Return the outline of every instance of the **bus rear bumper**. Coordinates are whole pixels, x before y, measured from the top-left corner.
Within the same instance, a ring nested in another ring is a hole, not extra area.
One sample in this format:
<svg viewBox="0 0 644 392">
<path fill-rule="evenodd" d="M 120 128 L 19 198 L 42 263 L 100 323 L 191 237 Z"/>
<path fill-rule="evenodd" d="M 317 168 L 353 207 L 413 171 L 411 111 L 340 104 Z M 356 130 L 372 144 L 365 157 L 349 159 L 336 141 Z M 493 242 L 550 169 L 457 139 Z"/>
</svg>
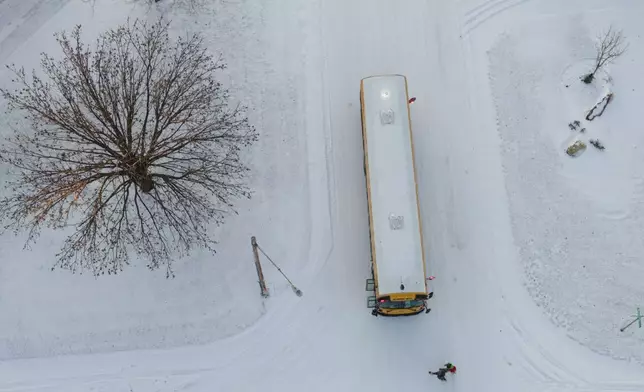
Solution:
<svg viewBox="0 0 644 392">
<path fill-rule="evenodd" d="M 417 310 L 403 313 L 401 312 L 389 312 L 383 311 L 377 308 L 373 309 L 372 311 L 372 315 L 377 316 L 392 317 L 396 317 L 411 316 L 419 314 L 427 310 L 428 308 L 424 306 Z"/>
</svg>

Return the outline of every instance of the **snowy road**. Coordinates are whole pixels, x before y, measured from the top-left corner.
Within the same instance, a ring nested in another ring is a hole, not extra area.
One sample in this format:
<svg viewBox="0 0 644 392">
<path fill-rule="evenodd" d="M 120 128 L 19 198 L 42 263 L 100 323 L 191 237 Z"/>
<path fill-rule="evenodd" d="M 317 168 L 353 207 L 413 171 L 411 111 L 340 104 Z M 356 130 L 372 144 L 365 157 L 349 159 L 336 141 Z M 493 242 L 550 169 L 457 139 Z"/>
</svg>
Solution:
<svg viewBox="0 0 644 392">
<path fill-rule="evenodd" d="M 243 333 L 207 345 L 154 351 L 135 351 L 0 362 L 0 391 L 259 391 L 414 391 L 439 390 L 493 392 L 599 392 L 644 390 L 641 367 L 598 356 L 573 341 L 548 321 L 526 292 L 511 229 L 497 129 L 497 121 L 488 79 L 488 50 L 508 24 L 537 13 L 571 12 L 577 7 L 600 9 L 604 1 L 571 1 L 563 8 L 557 0 L 440 1 L 324 0 L 297 6 L 303 53 L 282 53 L 286 57 L 301 57 L 304 70 L 302 109 L 305 113 L 310 205 L 326 207 L 311 212 L 309 258 L 299 275 L 298 286 L 305 291 L 302 299 L 285 292 L 268 299 L 268 312 Z M 428 248 L 428 273 L 435 275 L 431 314 L 399 319 L 374 319 L 365 305 L 364 279 L 369 275 L 369 250 L 359 108 L 359 80 L 366 75 L 396 72 L 408 76 L 410 95 L 418 98 L 412 109 L 422 214 Z M 282 0 L 263 22 L 272 26 L 292 25 L 293 13 L 279 12 L 280 7 L 295 7 L 295 1 Z M 447 361 L 454 361 L 460 371 L 445 386 L 426 373 Z"/>
<path fill-rule="evenodd" d="M 21 1 L 5 0 L 1 0 L 0 6 L 3 11 L 0 15 L 0 59 L 6 59 L 19 47 L 27 40 L 51 17 L 63 8 L 70 0 L 25 0 Z"/>
</svg>

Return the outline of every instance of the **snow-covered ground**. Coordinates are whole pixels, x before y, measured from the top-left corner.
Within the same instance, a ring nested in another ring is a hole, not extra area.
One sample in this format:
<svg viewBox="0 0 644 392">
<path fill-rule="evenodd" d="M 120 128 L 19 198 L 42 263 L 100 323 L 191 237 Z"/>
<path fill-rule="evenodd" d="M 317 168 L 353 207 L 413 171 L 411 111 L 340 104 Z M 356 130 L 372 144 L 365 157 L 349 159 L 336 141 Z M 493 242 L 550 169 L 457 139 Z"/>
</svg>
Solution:
<svg viewBox="0 0 644 392">
<path fill-rule="evenodd" d="M 635 327 L 620 334 L 619 329 L 644 301 L 644 265 L 641 261 L 644 250 L 642 235 L 644 223 L 644 155 L 638 151 L 644 147 L 644 135 L 641 131 L 638 109 L 644 101 L 644 80 L 633 76 L 644 62 L 640 22 L 634 18 L 625 17 L 625 9 L 605 9 L 574 17 L 559 14 L 543 16 L 504 33 L 490 50 L 490 72 L 497 110 L 514 236 L 532 296 L 554 323 L 566 330 L 571 338 L 599 353 L 622 359 L 632 359 L 644 365 L 644 333 Z M 630 43 L 629 50 L 591 86 L 580 83 L 579 78 L 592 64 L 594 36 L 607 29 L 610 24 L 623 30 Z M 608 87 L 615 95 L 602 116 L 590 121 L 584 119 L 587 111 L 605 96 Z M 564 151 L 572 138 L 580 138 L 590 147 L 581 157 L 572 160 Z M 602 152 L 588 143 L 597 138 L 607 147 Z M 583 134 L 567 126 L 575 120 L 580 121 Z M 644 8 L 635 5 L 628 12 L 642 12 Z"/>
<path fill-rule="evenodd" d="M 262 135 L 249 160 L 252 171 L 251 186 L 255 191 L 254 199 L 237 204 L 238 216 L 231 216 L 215 237 L 220 243 L 216 256 L 203 252 L 176 263 L 176 278 L 167 280 L 163 271 L 150 273 L 143 263 L 107 279 L 95 279 L 91 273 L 79 276 L 65 271 L 49 272 L 62 237 L 59 233 L 45 233 L 31 252 L 22 250 L 23 239 L 8 235 L 1 237 L 0 276 L 0 359 L 200 344 L 238 333 L 259 318 L 265 311 L 259 292 L 250 243 L 250 235 L 255 235 L 262 247 L 294 277 L 306 266 L 310 244 L 312 219 L 308 211 L 318 214 L 319 208 L 311 208 L 308 174 L 311 155 L 307 153 L 307 132 L 302 93 L 296 87 L 304 84 L 300 57 L 282 58 L 281 52 L 303 46 L 302 39 L 286 26 L 264 26 L 269 10 L 241 2 L 225 2 L 216 11 L 197 17 L 178 13 L 173 27 L 179 32 L 192 29 L 205 30 L 212 51 L 224 54 L 229 67 L 225 75 L 236 97 L 251 108 L 250 117 Z M 88 40 L 108 28 L 125 22 L 128 17 L 156 18 L 162 9 L 133 6 L 127 1 L 97 1 L 94 8 L 81 1 L 60 2 L 55 8 L 50 1 L 13 0 L 0 3 L 1 32 L 0 62 L 37 67 L 40 52 L 58 53 L 52 33 L 82 23 Z M 273 291 L 288 289 L 275 272 L 267 269 L 266 273 Z M 9 86 L 9 71 L 0 70 L 0 82 Z M 287 41 L 285 35 L 294 36 Z"/>
<path fill-rule="evenodd" d="M 448 2 L 437 0 L 338 0 L 298 1 L 218 0 L 192 15 L 170 7 L 177 31 L 200 29 L 229 62 L 228 78 L 238 97 L 255 110 L 250 117 L 264 136 L 250 156 L 256 198 L 239 204 L 240 213 L 219 230 L 220 252 L 214 257 L 196 256 L 178 263 L 174 281 L 135 265 L 121 276 L 97 279 L 48 270 L 59 235 L 46 236 L 32 252 L 25 252 L 13 237 L 0 237 L 0 391 L 425 391 L 538 392 L 644 391 L 644 331 L 635 325 L 619 333 L 637 306 L 644 307 L 644 277 L 641 211 L 643 171 L 637 149 L 643 149 L 638 117 L 644 86 L 638 71 L 644 62 L 639 21 L 644 5 L 636 0 L 465 0 Z M 411 95 L 417 97 L 412 114 L 423 224 L 434 293 L 431 314 L 405 318 L 373 318 L 367 308 L 363 281 L 369 275 L 369 247 L 359 112 L 359 79 L 379 73 L 401 73 L 408 77 Z M 163 9 L 123 0 L 97 0 L 95 10 L 80 1 L 0 0 L 0 61 L 36 66 L 38 52 L 53 49 L 51 33 L 79 22 L 90 27 L 90 35 L 134 16 L 155 18 Z M 629 51 L 607 70 L 614 98 L 601 118 L 583 122 L 584 113 L 604 94 L 602 79 L 595 90 L 574 79 L 593 55 L 593 38 L 611 24 L 623 30 L 630 43 Z M 260 299 L 249 247 L 249 235 L 256 235 L 261 245 L 305 293 L 299 299 L 266 263 L 265 270 L 273 296 Z M 573 137 L 601 139 L 607 150 L 589 149 L 574 160 L 563 152 Z M 448 361 L 456 363 L 459 372 L 444 385 L 426 373 Z M 567 126 L 579 119 L 588 131 L 580 135 Z"/>
</svg>

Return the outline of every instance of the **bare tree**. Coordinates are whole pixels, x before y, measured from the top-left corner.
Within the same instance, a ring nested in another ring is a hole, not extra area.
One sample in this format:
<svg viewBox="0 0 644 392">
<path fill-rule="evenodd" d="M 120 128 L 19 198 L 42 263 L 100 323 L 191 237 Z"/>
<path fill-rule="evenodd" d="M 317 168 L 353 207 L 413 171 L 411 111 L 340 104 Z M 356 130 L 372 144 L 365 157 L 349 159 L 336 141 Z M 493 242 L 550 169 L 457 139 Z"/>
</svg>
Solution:
<svg viewBox="0 0 644 392">
<path fill-rule="evenodd" d="M 606 33 L 598 37 L 596 48 L 597 51 L 594 63 L 594 67 L 593 71 L 582 77 L 583 82 L 587 84 L 592 83 L 595 77 L 596 73 L 606 65 L 611 63 L 625 52 L 629 45 L 625 42 L 625 38 L 621 30 L 614 31 L 611 25 Z"/>
<path fill-rule="evenodd" d="M 14 91 L 0 90 L 10 110 L 26 115 L 31 124 L 31 129 L 16 130 L 0 148 L 0 162 L 8 163 L 13 170 L 8 185 L 10 193 L 0 200 L 0 216 L 6 218 L 4 229 L 28 229 L 30 242 L 36 239 L 43 225 L 56 229 L 71 228 L 75 230 L 65 241 L 54 265 L 74 271 L 89 269 L 95 274 L 116 273 L 129 263 L 132 250 L 147 261 L 151 270 L 165 265 L 168 277 L 172 275 L 171 257 L 186 254 L 196 246 L 214 251 L 215 242 L 209 233 L 209 224 L 221 224 L 238 197 L 251 197 L 243 181 L 248 169 L 240 160 L 240 150 L 257 140 L 257 133 L 249 124 L 242 108 L 228 106 L 229 93 L 214 77 L 226 65 L 208 54 L 198 34 L 171 42 L 168 32 L 169 24 L 162 21 L 149 25 L 136 21 L 100 35 L 93 50 L 81 42 L 81 29 L 78 25 L 69 36 L 66 32 L 55 34 L 63 54 L 59 61 L 43 53 L 41 64 L 46 80 L 34 73 L 29 78 L 24 69 L 10 66 L 20 87 Z"/>
</svg>

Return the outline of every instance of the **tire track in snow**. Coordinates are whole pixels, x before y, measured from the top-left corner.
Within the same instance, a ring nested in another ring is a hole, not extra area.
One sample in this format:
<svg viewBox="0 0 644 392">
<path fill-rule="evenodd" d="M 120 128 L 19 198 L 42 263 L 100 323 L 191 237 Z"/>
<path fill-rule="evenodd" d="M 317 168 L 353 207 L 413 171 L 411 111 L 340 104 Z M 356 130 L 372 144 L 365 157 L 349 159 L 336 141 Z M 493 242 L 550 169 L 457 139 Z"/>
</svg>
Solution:
<svg viewBox="0 0 644 392">
<path fill-rule="evenodd" d="M 533 333 L 530 328 L 523 328 L 520 320 L 514 316 L 520 314 L 521 310 L 513 309 L 506 309 L 505 316 L 507 322 L 510 326 L 520 354 L 521 363 L 513 364 L 522 367 L 527 374 L 539 382 L 538 392 L 639 392 L 644 391 L 644 384 L 628 382 L 592 382 L 578 372 L 573 371 L 565 362 L 559 359 L 539 342 L 544 338 Z"/>
<path fill-rule="evenodd" d="M 462 26 L 462 35 L 467 35 L 487 21 L 512 8 L 532 0 L 488 0 L 464 13 L 464 22 Z"/>
<path fill-rule="evenodd" d="M 322 19 L 324 12 L 324 0 L 318 2 L 317 25 L 318 42 L 320 42 L 321 48 L 319 55 L 322 64 L 319 76 L 319 81 L 322 91 L 321 99 L 323 123 L 322 125 L 325 145 L 324 152 L 326 172 L 327 198 L 330 242 L 323 265 L 326 265 L 332 254 L 334 249 L 334 228 L 337 215 L 335 208 L 337 204 L 336 200 L 335 171 L 332 149 L 333 144 L 332 125 L 332 117 L 330 111 L 330 103 L 331 99 L 326 76 L 328 74 L 327 51 L 327 47 L 324 38 L 324 29 Z"/>
<path fill-rule="evenodd" d="M 511 327 L 522 355 L 521 359 L 525 362 L 521 364 L 527 373 L 540 380 L 542 384 L 554 386 L 577 386 L 581 384 L 583 380 L 575 376 L 568 370 L 561 373 L 561 369 L 565 368 L 560 362 L 555 359 L 535 340 L 533 335 L 526 333 L 517 320 L 513 317 L 508 317 L 508 321 Z M 548 369 L 538 363 L 534 358 L 541 357 L 540 359 L 545 359 L 548 365 Z"/>
<path fill-rule="evenodd" d="M 7 2 L 0 2 L 0 63 L 4 63 L 10 57 L 12 53 L 26 41 L 45 23 L 67 4 L 70 0 L 22 0 L 14 1 L 10 0 Z M 4 30 L 9 31 L 8 35 Z"/>
<path fill-rule="evenodd" d="M 557 392 L 565 391 L 576 392 L 640 392 L 644 390 L 644 384 L 618 383 L 620 382 L 604 383 L 593 383 L 580 376 L 576 375 L 572 370 L 561 361 L 557 359 L 535 339 L 533 335 L 528 335 L 520 328 L 516 322 L 510 321 L 516 335 L 522 339 L 522 349 L 524 365 L 528 371 L 539 376 L 542 380 L 542 385 L 548 389 L 542 390 L 546 392 L 550 391 Z M 546 366 L 542 363 L 546 361 Z M 534 359 L 538 357 L 539 361 Z"/>
</svg>

